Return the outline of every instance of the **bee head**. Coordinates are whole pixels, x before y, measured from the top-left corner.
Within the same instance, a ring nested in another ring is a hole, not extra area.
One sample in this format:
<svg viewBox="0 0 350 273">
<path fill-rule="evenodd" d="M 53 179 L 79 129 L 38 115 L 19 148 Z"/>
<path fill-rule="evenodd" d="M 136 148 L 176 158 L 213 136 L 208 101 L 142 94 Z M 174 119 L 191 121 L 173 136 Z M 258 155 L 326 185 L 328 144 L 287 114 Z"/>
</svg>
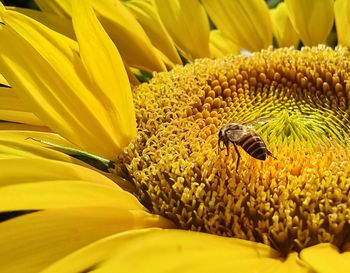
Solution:
<svg viewBox="0 0 350 273">
<path fill-rule="evenodd" d="M 234 122 L 230 123 L 231 130 L 232 129 L 240 129 L 241 128 L 241 124 Z"/>
</svg>

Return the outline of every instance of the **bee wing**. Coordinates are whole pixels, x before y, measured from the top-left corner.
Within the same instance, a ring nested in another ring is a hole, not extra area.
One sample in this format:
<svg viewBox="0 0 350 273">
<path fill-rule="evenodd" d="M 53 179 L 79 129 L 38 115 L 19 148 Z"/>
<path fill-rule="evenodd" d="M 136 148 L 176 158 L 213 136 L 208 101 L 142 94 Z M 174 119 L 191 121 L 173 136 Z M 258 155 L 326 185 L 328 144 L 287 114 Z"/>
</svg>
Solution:
<svg viewBox="0 0 350 273">
<path fill-rule="evenodd" d="M 256 126 L 265 124 L 277 118 L 273 116 L 269 117 L 262 118 L 260 117 L 250 121 L 246 122 L 241 125 L 243 125 L 250 129 L 254 129 Z"/>
<path fill-rule="evenodd" d="M 228 139 L 232 142 L 236 142 L 241 138 L 243 131 L 244 130 L 238 129 L 227 129 L 226 131 L 226 135 Z"/>
</svg>

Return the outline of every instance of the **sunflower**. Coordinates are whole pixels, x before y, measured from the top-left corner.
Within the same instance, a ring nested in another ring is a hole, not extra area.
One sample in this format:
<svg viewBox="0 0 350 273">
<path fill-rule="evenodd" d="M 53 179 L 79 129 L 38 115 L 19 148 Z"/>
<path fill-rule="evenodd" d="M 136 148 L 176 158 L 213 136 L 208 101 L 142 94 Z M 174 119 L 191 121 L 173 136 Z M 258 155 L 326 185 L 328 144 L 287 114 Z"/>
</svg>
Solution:
<svg viewBox="0 0 350 273">
<path fill-rule="evenodd" d="M 142 272 L 186 271 L 191 272 L 233 271 L 242 272 L 347 272 L 349 267 L 349 199 L 350 171 L 349 148 L 349 50 L 342 46 L 335 49 L 324 46 L 294 48 L 265 49 L 248 56 L 232 55 L 216 59 L 198 58 L 197 52 L 189 49 L 183 41 L 174 39 L 177 48 L 189 59 L 196 59 L 190 64 L 175 67 L 169 72 L 154 73 L 153 80 L 130 89 L 127 67 L 146 68 L 147 60 L 138 66 L 118 52 L 115 40 L 110 39 L 86 0 L 74 0 L 67 16 L 71 16 L 76 40 L 15 11 L 0 9 L 0 69 L 7 81 L 1 84 L 11 87 L 4 96 L 10 103 L 7 110 L 22 114 L 13 116 L 39 131 L 0 130 L 1 212 L 10 213 L 10 220 L 0 223 L 0 272 Z M 249 122 L 263 118 L 268 120 L 254 128 L 276 157 L 260 162 L 241 150 L 241 162 L 237 168 L 237 154 L 232 146 L 218 150 L 218 130 L 230 122 Z M 77 159 L 41 145 L 32 139 L 74 149 L 79 149 L 106 159 L 109 173 L 102 172 Z M 213 1 L 202 1 L 207 11 L 222 33 L 226 33 L 225 10 L 221 16 Z M 292 18 L 287 25 L 292 26 L 304 44 L 326 39 L 327 31 L 315 38 L 304 36 Z M 167 55 L 155 50 L 160 58 L 152 64 L 164 70 L 168 63 L 161 58 Z M 268 46 L 263 35 L 256 44 L 259 49 Z M 248 42 L 238 46 L 255 51 L 255 43 Z M 345 1 L 337 0 L 334 5 L 341 11 Z M 286 1 L 289 13 L 293 8 L 293 1 Z M 161 4 L 165 1 L 157 1 L 159 14 L 163 14 Z M 204 10 L 197 4 L 193 6 L 201 15 Z M 97 10 L 101 17 L 109 9 Z M 336 23 L 345 19 L 336 15 Z"/>
</svg>

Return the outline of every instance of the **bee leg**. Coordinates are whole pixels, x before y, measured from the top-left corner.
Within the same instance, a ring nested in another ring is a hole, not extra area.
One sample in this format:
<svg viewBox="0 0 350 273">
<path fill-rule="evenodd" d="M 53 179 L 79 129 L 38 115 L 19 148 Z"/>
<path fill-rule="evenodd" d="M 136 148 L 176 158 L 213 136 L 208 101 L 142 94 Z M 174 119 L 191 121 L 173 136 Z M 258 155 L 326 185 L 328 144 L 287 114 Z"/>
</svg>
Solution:
<svg viewBox="0 0 350 273">
<path fill-rule="evenodd" d="M 220 138 L 218 141 L 218 152 L 219 156 L 222 149 L 221 144 L 223 142 Z M 225 142 L 224 143 L 225 145 Z"/>
<path fill-rule="evenodd" d="M 266 150 L 267 155 L 271 156 L 272 158 L 277 159 L 274 155 L 273 153 L 268 150 Z"/>
<path fill-rule="evenodd" d="M 237 154 L 237 159 L 236 168 L 236 172 L 238 175 L 238 169 L 240 161 L 240 158 L 241 156 L 235 143 L 233 143 L 235 150 Z"/>
</svg>

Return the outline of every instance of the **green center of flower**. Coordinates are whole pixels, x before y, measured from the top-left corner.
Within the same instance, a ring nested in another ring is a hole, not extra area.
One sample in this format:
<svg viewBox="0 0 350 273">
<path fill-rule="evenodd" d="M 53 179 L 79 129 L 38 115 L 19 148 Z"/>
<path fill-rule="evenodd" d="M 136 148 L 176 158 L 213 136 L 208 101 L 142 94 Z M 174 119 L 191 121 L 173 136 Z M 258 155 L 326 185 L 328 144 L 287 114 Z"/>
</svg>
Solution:
<svg viewBox="0 0 350 273">
<path fill-rule="evenodd" d="M 184 67 L 177 67 L 171 72 L 157 74 L 149 84 L 144 84 L 133 90 L 138 126 L 138 135 L 134 142 L 129 145 L 120 159 L 119 167 L 125 170 L 124 175 L 136 185 L 137 190 L 135 194 L 150 211 L 170 218 L 181 228 L 256 241 L 270 245 L 285 253 L 322 242 L 332 242 L 340 247 L 344 243 L 349 229 L 350 213 L 348 194 L 350 187 L 350 163 L 348 142 L 350 111 L 348 107 L 350 86 L 347 82 L 350 75 L 348 50 L 341 48 L 336 50 L 320 47 L 300 51 L 289 49 L 268 50 L 257 53 L 252 57 L 238 56 L 215 60 L 203 59 Z M 276 158 L 268 157 L 263 161 L 255 159 L 238 146 L 242 161 L 236 171 L 237 154 L 231 144 L 228 156 L 226 149 L 218 150 L 218 130 L 231 122 L 243 123 L 266 117 L 272 118 L 267 122 L 256 127 L 253 131 L 259 134 Z"/>
</svg>

